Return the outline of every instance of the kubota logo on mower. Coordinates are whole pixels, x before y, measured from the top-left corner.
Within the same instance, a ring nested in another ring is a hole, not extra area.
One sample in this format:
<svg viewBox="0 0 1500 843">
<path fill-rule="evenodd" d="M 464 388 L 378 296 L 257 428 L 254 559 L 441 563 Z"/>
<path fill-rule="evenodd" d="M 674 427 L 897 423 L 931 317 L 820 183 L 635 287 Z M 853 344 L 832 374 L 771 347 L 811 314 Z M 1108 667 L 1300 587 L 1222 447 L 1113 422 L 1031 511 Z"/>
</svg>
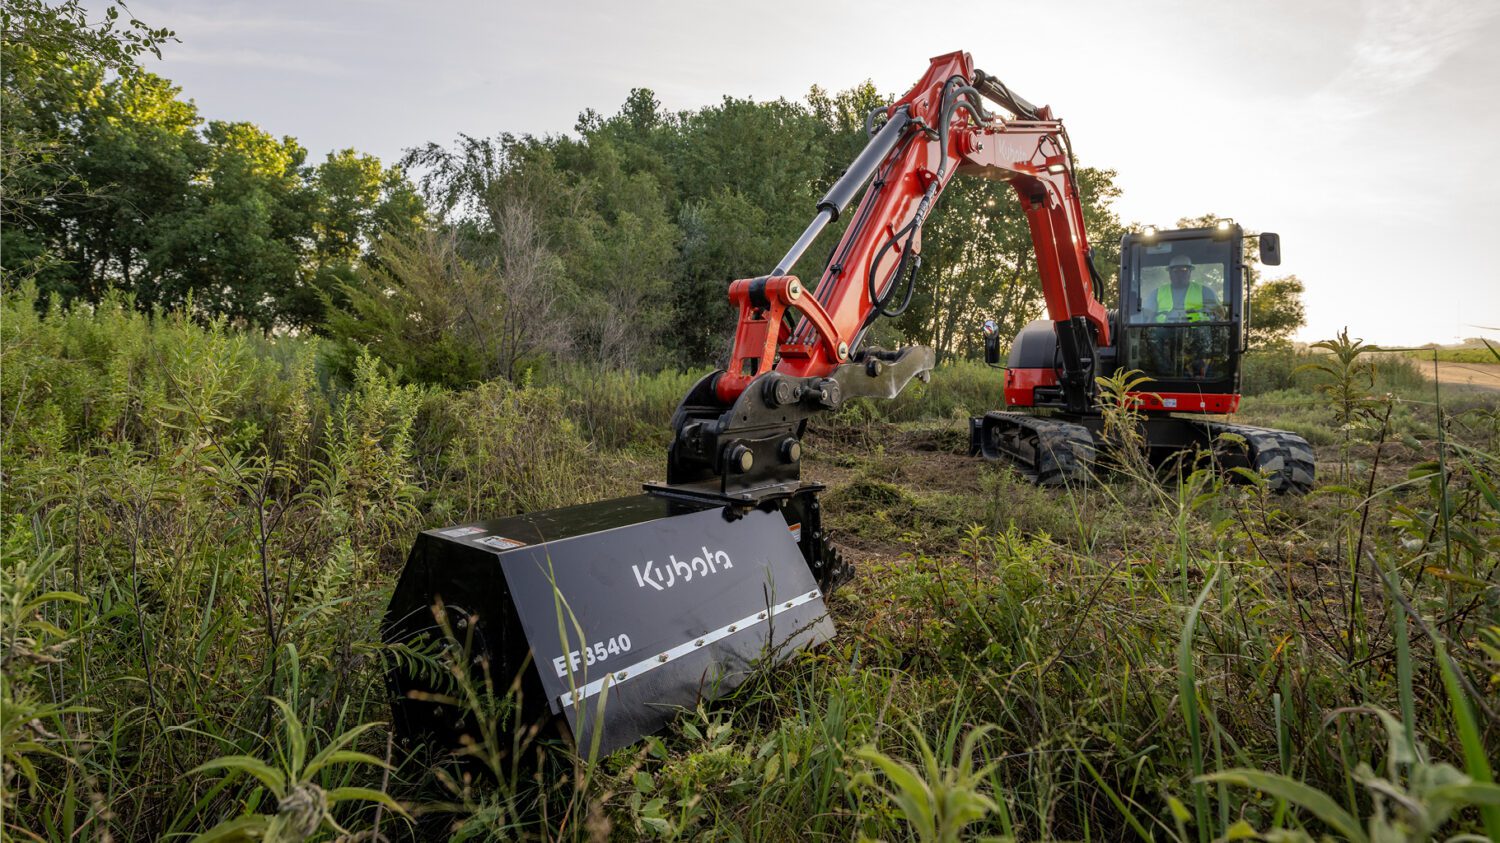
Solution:
<svg viewBox="0 0 1500 843">
<path fill-rule="evenodd" d="M 656 568 L 654 560 L 648 560 L 644 566 L 634 564 L 632 568 L 639 588 L 650 587 L 658 591 L 671 587 L 678 582 L 687 582 L 692 580 L 695 575 L 701 577 L 716 573 L 723 569 L 731 569 L 733 565 L 729 555 L 721 550 L 712 552 L 704 545 L 701 555 L 695 556 L 689 561 L 678 560 L 674 555 L 669 556 L 669 563 Z"/>
</svg>

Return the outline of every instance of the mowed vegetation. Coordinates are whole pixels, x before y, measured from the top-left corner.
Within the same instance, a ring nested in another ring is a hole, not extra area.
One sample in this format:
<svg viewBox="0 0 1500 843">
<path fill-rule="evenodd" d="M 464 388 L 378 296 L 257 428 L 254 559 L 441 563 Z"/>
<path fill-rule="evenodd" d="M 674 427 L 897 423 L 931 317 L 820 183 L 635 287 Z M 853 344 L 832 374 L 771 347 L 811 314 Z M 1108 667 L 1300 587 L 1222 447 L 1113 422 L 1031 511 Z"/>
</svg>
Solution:
<svg viewBox="0 0 1500 843">
<path fill-rule="evenodd" d="M 585 393 L 566 369 L 555 383 L 497 381 L 462 390 L 399 384 L 365 356 L 347 387 L 328 377 L 316 339 L 265 336 L 174 315 L 145 316 L 122 301 L 36 313 L 26 288 L 7 297 L 3 318 L 5 704 L 5 833 L 15 839 L 195 835 L 226 821 L 289 839 L 331 838 L 337 828 L 398 838 L 414 827 L 471 838 L 948 839 L 980 834 L 1027 839 L 1208 839 L 1255 830 L 1415 839 L 1494 829 L 1490 765 L 1499 745 L 1500 631 L 1495 619 L 1500 418 L 1491 393 L 1452 394 L 1439 412 L 1427 384 L 1398 357 L 1352 356 L 1346 376 L 1300 371 L 1288 387 L 1246 398 L 1251 419 L 1319 424 L 1322 488 L 1307 499 L 1276 498 L 1203 472 L 1170 483 L 1124 466 L 1107 482 L 1070 490 L 1036 490 L 1004 468 L 967 458 L 964 417 L 995 402 L 999 376 L 977 364 L 954 365 L 891 404 L 854 403 L 811 436 L 809 474 L 832 485 L 826 508 L 859 575 L 829 601 L 841 635 L 830 645 L 758 675 L 732 699 L 686 712 L 666 735 L 593 762 L 502 727 L 475 751 L 492 773 L 406 762 L 390 742 L 379 617 L 414 532 L 454 521 L 628 494 L 660 473 L 662 428 L 689 375 L 596 375 Z M 477 710 L 504 711 L 502 687 L 472 700 Z"/>
<path fill-rule="evenodd" d="M 91 21 L 77 3 L 17 0 L 5 8 L 0 375 L 0 660 L 0 834 L 7 839 L 802 839 L 1289 839 L 1416 840 L 1500 837 L 1493 759 L 1500 757 L 1500 406 L 1494 393 L 1438 390 L 1407 360 L 1340 338 L 1311 353 L 1284 342 L 1302 321 L 1296 277 L 1258 283 L 1244 420 L 1297 430 L 1319 448 L 1321 488 L 1293 500 L 1192 467 L 1158 476 L 1125 449 L 1103 483 L 1049 491 L 967 456 L 967 416 L 999 406 L 1000 374 L 976 362 L 978 319 L 995 316 L 1005 337 L 1041 311 L 1026 227 L 1003 185 L 956 182 L 926 225 L 923 274 L 910 311 L 879 329 L 879 342 L 932 344 L 944 360 L 933 380 L 888 403 L 853 402 L 810 433 L 806 474 L 828 484 L 826 515 L 859 574 L 828 601 L 840 635 L 829 645 L 758 673 L 730 699 L 684 712 L 668 732 L 606 758 L 590 758 L 511 718 L 514 688 L 463 681 L 456 691 L 487 727 L 463 764 L 408 757 L 393 741 L 384 672 L 397 659 L 445 671 L 443 658 L 386 646 L 378 627 L 414 534 L 430 527 L 629 494 L 662 475 L 671 409 L 725 347 L 725 282 L 769 268 L 862 140 L 862 111 L 882 100 L 871 87 L 768 104 L 737 100 L 674 115 L 639 90 L 611 117 L 586 110 L 572 136 L 472 138 L 414 149 L 395 167 L 349 149 L 310 164 L 305 148 L 244 122 L 202 122 L 193 102 L 136 63 L 171 37 L 123 16 Z M 1111 170 L 1081 169 L 1087 217 L 1106 278 L 1120 233 Z"/>
</svg>

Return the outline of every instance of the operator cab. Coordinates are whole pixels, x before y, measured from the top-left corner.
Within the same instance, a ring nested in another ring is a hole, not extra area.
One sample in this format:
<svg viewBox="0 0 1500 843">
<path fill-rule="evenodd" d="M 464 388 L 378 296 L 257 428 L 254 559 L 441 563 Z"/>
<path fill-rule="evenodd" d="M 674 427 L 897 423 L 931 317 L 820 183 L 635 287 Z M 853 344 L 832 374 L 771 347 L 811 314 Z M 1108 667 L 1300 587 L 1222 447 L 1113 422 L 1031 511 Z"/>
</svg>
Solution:
<svg viewBox="0 0 1500 843">
<path fill-rule="evenodd" d="M 1239 392 L 1239 360 L 1243 347 L 1243 231 L 1237 224 L 1225 223 L 1216 227 L 1159 232 L 1152 230 L 1128 234 L 1122 239 L 1119 330 L 1116 361 L 1126 370 L 1137 370 L 1153 380 L 1143 388 L 1162 395 L 1229 396 Z M 1207 406 L 1179 406 L 1175 399 L 1161 406 L 1146 409 L 1215 410 Z"/>
</svg>

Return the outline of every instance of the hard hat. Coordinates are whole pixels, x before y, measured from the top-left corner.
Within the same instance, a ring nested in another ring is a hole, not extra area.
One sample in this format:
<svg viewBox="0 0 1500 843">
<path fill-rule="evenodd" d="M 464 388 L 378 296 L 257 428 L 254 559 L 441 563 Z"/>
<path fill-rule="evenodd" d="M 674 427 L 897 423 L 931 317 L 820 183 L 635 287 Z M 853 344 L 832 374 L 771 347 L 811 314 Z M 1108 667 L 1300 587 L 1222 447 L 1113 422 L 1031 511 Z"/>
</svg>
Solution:
<svg viewBox="0 0 1500 843">
<path fill-rule="evenodd" d="M 1174 257 L 1173 257 L 1169 264 L 1169 268 L 1184 267 L 1190 267 L 1194 266 L 1192 261 L 1187 255 L 1179 255 Z"/>
</svg>

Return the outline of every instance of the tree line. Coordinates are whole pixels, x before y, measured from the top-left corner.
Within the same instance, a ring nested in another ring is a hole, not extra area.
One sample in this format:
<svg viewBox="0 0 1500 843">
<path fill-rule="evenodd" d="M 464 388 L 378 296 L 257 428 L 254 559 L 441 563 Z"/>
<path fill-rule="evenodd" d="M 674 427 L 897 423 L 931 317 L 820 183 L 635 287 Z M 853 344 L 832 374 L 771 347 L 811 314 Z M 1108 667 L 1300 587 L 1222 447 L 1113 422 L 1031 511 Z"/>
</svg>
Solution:
<svg viewBox="0 0 1500 843">
<path fill-rule="evenodd" d="M 810 217 L 817 200 L 864 144 L 864 114 L 888 99 L 868 83 L 837 93 L 814 87 L 802 101 L 726 98 L 703 108 L 671 112 L 647 88 L 635 89 L 613 115 L 585 109 L 570 134 L 470 136 L 419 146 L 390 164 L 352 149 L 331 152 L 315 163 L 294 137 L 276 137 L 245 121 L 207 121 L 173 83 L 140 67 L 139 58 L 173 37 L 141 26 L 124 52 L 100 53 L 45 34 L 59 15 L 83 16 L 75 5 L 26 0 L 8 10 L 3 62 L 5 199 L 0 229 L 6 287 L 31 278 L 43 296 L 92 303 L 117 290 L 145 309 L 183 310 L 264 330 L 322 333 L 343 368 L 365 347 L 408 379 L 459 385 L 519 373 L 551 358 L 622 368 L 701 367 L 723 355 L 733 318 L 725 294 L 728 281 L 768 272 Z M 943 358 L 978 354 L 977 324 L 995 317 L 1008 337 L 1043 309 L 1029 233 L 1013 191 L 1004 183 L 956 179 L 924 229 L 922 271 L 910 309 L 872 334 L 872 342 L 931 344 Z M 1119 195 L 1112 169 L 1079 168 L 1085 215 L 1101 275 L 1113 279 L 1123 227 L 1110 203 Z M 836 225 L 798 269 L 811 283 L 843 229 Z"/>
</svg>

